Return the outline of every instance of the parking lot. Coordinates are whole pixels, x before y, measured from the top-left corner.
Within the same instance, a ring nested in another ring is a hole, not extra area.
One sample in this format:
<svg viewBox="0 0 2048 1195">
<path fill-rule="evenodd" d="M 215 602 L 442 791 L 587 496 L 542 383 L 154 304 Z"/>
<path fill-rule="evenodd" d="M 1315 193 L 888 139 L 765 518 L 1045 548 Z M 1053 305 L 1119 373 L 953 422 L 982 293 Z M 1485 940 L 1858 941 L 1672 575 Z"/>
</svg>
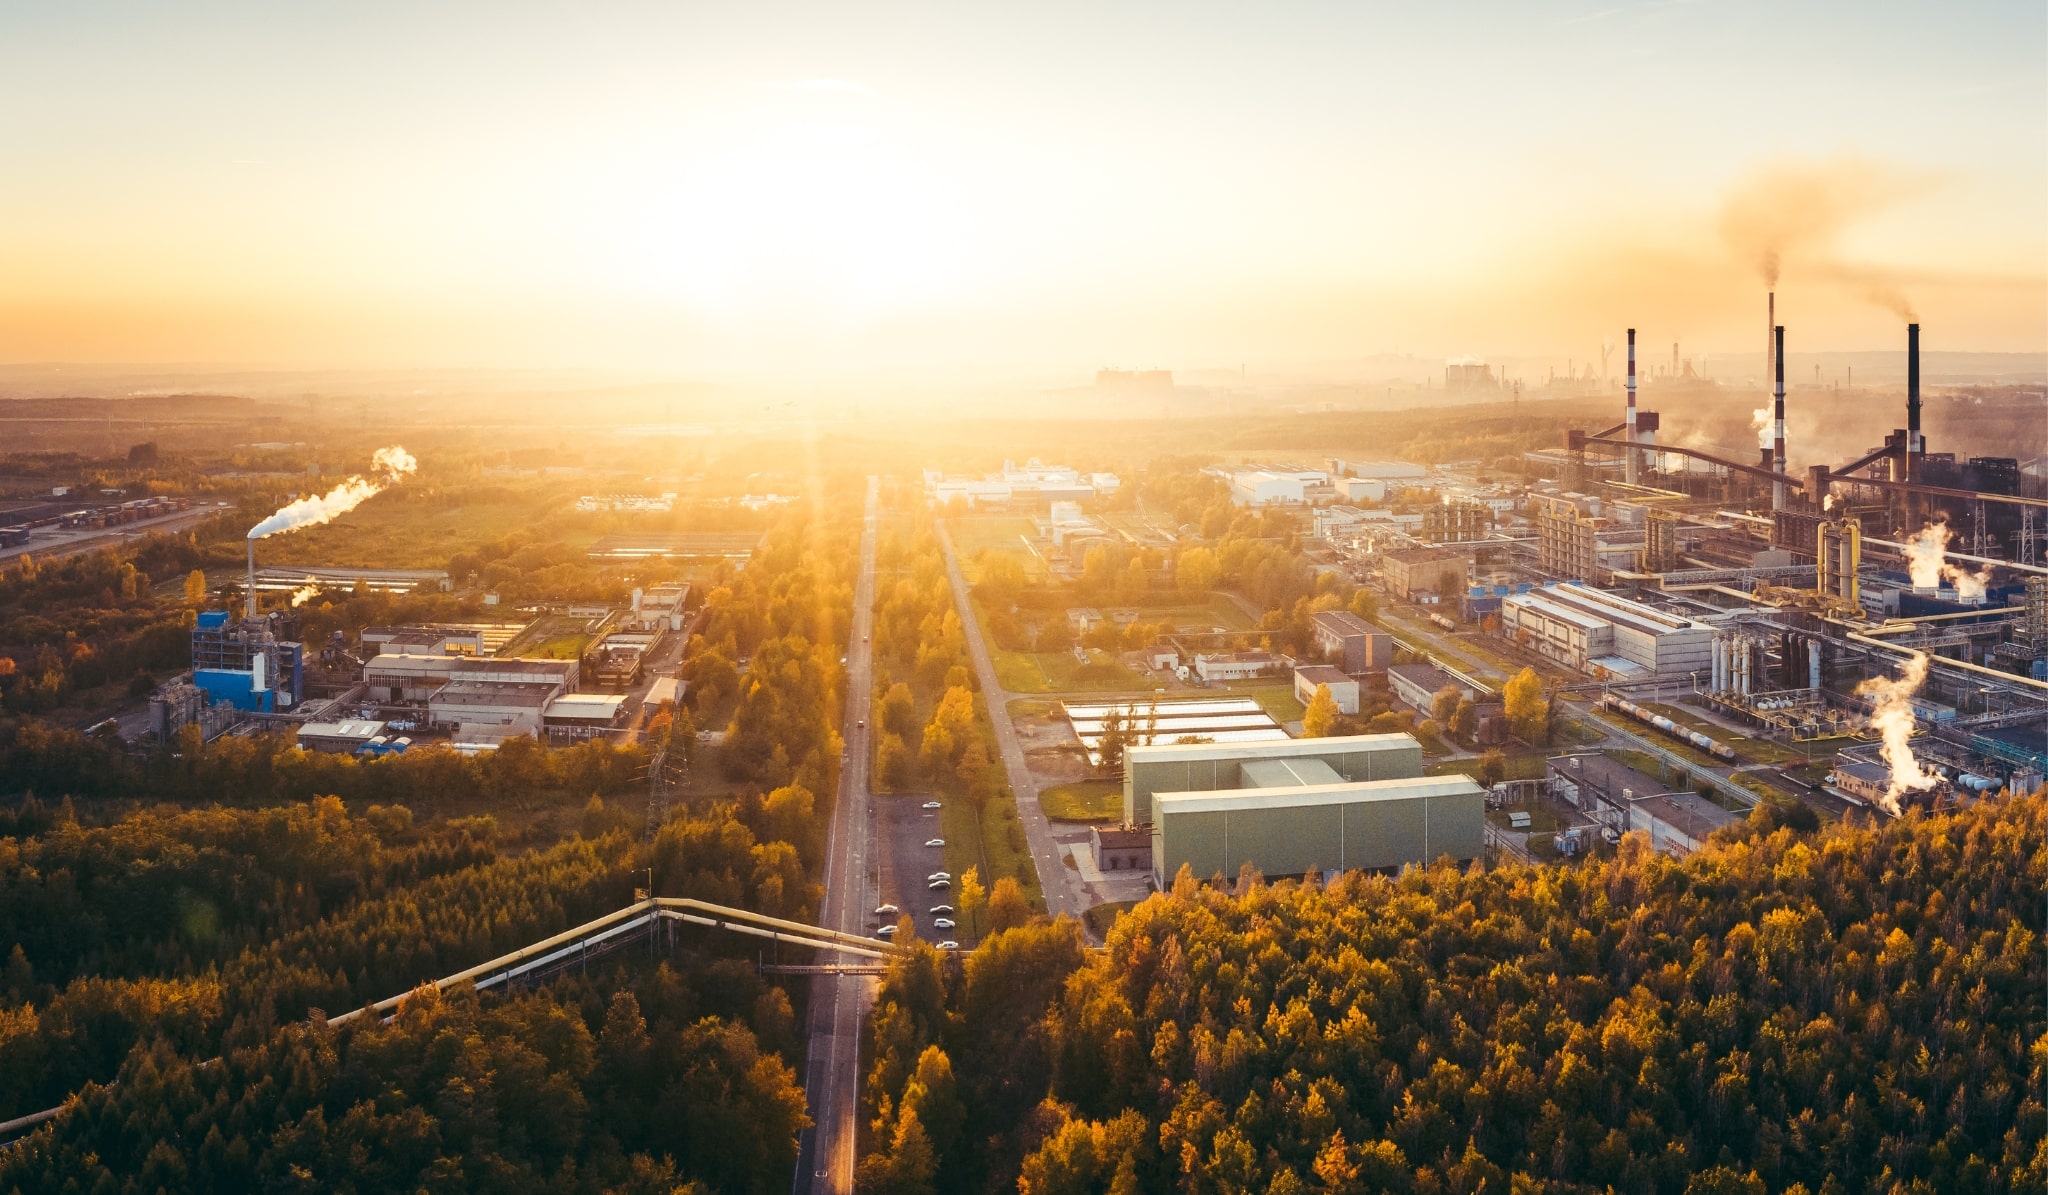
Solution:
<svg viewBox="0 0 2048 1195">
<path fill-rule="evenodd" d="M 874 855 L 878 904 L 894 904 L 913 919 L 918 937 L 931 942 L 962 939 L 959 929 L 940 929 L 934 925 L 933 905 L 957 905 L 957 886 L 933 892 L 926 877 L 945 868 L 943 848 L 924 845 L 940 835 L 939 811 L 921 808 L 930 796 L 918 794 L 873 796 Z M 869 916 L 869 932 L 881 925 L 881 919 Z"/>
</svg>

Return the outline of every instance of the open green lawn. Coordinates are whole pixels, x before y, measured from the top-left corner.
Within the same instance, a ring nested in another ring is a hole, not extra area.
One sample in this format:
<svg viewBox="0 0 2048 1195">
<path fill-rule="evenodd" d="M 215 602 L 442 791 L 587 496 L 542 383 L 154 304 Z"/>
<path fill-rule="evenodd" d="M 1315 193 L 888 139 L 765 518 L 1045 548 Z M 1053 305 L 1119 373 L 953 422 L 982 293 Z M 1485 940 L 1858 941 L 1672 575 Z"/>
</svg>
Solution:
<svg viewBox="0 0 2048 1195">
<path fill-rule="evenodd" d="M 1295 696 L 1291 682 L 1271 682 L 1228 686 L 1228 692 L 1234 696 L 1246 696 L 1255 699 L 1265 711 L 1277 721 L 1283 724 L 1299 720 L 1305 715 L 1305 707 Z"/>
<path fill-rule="evenodd" d="M 590 619 L 563 615 L 545 615 L 505 645 L 502 655 L 526 658 L 578 659 L 594 637 L 589 631 Z"/>
<path fill-rule="evenodd" d="M 1091 663 L 1081 665 L 1070 652 L 1014 652 L 990 646 L 1000 685 L 1007 691 L 1022 693 L 1104 692 L 1139 690 L 1152 687 L 1146 677 L 1123 666 L 1107 653 L 1090 652 Z"/>
<path fill-rule="evenodd" d="M 1030 519 L 1020 516 L 961 516 L 947 519 L 946 526 L 961 560 L 963 571 L 971 582 L 979 577 L 978 557 L 985 550 L 991 550 L 1015 557 L 1027 575 L 1041 575 L 1048 571 L 1044 562 L 1026 542 L 1034 530 Z"/>
<path fill-rule="evenodd" d="M 1122 784 L 1111 780 L 1086 780 L 1049 786 L 1042 790 L 1039 797 L 1041 809 L 1050 820 L 1073 822 L 1117 822 L 1122 816 Z"/>
</svg>

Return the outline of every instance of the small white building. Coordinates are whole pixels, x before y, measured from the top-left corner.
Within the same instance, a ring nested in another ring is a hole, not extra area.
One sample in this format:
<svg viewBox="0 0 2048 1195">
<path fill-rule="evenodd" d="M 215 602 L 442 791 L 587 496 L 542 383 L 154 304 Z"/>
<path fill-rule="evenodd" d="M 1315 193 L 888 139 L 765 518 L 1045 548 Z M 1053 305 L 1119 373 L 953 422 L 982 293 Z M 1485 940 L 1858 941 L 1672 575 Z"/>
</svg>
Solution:
<svg viewBox="0 0 2048 1195">
<path fill-rule="evenodd" d="M 302 750 L 352 754 L 384 732 L 384 723 L 370 720 L 344 720 L 327 722 L 307 722 L 298 727 L 296 734 L 296 745 Z"/>
<path fill-rule="evenodd" d="M 1309 665 L 1296 668 L 1294 674 L 1294 689 L 1296 697 L 1306 707 L 1313 699 L 1318 687 L 1327 687 L 1339 712 L 1346 715 L 1358 715 L 1360 707 L 1360 683 L 1336 667 L 1325 665 Z"/>
<path fill-rule="evenodd" d="M 1272 653 L 1261 651 L 1196 655 L 1194 666 L 1195 673 L 1206 683 L 1214 683 L 1250 679 L 1266 675 L 1278 666 L 1279 661 Z"/>
</svg>

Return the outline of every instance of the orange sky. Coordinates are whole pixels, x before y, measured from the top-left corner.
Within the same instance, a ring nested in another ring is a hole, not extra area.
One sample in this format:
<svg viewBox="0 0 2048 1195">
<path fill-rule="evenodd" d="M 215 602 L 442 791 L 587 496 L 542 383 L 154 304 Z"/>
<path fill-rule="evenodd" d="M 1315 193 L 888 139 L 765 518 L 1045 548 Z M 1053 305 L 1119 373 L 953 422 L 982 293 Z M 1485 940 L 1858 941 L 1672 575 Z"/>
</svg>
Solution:
<svg viewBox="0 0 2048 1195">
<path fill-rule="evenodd" d="M 299 6 L 87 4 L 0 15 L 0 361 L 197 362 L 279 366 L 589 366 L 759 377 L 869 369 L 1073 373 L 1109 364 L 1314 370 L 1385 351 L 1430 355 L 1580 353 L 1634 323 L 1649 343 L 1746 352 L 1762 340 L 1760 257 L 1782 253 L 1781 315 L 1803 349 L 1894 347 L 1902 300 L 1927 324 L 1930 348 L 2042 351 L 2048 314 L 2048 84 L 2039 5 L 1983 5 L 1932 24 L 1904 5 L 1781 17 L 1773 5 L 1648 3 L 1458 8 L 1289 4 L 1226 12 L 1165 5 L 1033 5 L 1002 14 L 931 5 L 750 5 L 705 14 L 666 4 L 358 6 L 317 16 Z"/>
</svg>

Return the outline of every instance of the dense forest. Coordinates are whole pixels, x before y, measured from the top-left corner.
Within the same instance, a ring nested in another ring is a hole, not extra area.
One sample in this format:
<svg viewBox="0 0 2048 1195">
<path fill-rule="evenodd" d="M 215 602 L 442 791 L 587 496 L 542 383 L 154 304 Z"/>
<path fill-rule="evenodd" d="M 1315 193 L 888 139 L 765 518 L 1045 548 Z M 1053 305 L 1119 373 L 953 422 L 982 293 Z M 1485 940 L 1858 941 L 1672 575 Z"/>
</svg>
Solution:
<svg viewBox="0 0 2048 1195">
<path fill-rule="evenodd" d="M 1075 926 L 1041 922 L 994 936 L 954 975 L 923 951 L 896 964 L 870 1023 L 869 1117 L 882 1149 L 863 1166 L 864 1190 L 882 1195 L 968 1190 L 1046 1195 L 1158 1192 L 1671 1192 L 2036 1192 L 2048 1185 L 2048 974 L 2041 939 L 2048 874 L 2048 798 L 2036 796 L 1946 815 L 1798 833 L 1763 814 L 1680 862 L 1629 836 L 1617 857 L 1570 867 L 1427 868 L 1391 877 L 1352 873 L 1329 885 L 1241 877 L 1236 896 L 1186 875 L 1115 924 L 1101 953 L 1085 955 Z"/>
</svg>

